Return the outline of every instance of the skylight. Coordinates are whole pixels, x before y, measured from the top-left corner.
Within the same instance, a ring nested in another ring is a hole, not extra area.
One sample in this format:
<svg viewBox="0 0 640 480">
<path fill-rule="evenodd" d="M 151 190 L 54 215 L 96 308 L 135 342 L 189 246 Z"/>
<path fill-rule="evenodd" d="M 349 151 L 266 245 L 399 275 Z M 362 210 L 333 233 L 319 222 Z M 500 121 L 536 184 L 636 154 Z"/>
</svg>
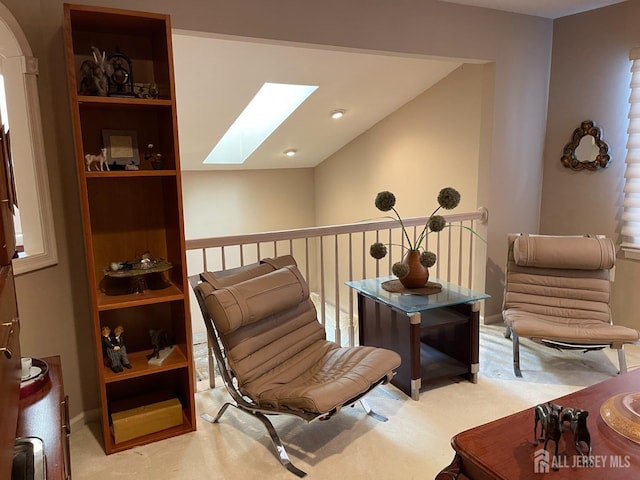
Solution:
<svg viewBox="0 0 640 480">
<path fill-rule="evenodd" d="M 293 112 L 316 90 L 319 86 L 270 83 L 265 83 L 209 154 L 202 163 L 207 164 L 239 164 L 244 162 L 278 127 Z"/>
</svg>

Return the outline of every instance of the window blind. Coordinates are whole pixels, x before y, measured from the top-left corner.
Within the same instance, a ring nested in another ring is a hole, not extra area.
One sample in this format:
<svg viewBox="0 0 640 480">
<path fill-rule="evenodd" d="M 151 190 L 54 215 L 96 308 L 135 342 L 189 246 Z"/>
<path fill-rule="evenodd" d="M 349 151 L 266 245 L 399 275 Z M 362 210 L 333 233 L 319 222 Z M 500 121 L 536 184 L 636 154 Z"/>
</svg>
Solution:
<svg viewBox="0 0 640 480">
<path fill-rule="evenodd" d="M 629 117 L 624 194 L 622 222 L 623 249 L 632 250 L 640 252 L 640 48 L 635 48 L 630 51 L 631 69 L 631 78 L 629 104 L 630 102 Z"/>
</svg>

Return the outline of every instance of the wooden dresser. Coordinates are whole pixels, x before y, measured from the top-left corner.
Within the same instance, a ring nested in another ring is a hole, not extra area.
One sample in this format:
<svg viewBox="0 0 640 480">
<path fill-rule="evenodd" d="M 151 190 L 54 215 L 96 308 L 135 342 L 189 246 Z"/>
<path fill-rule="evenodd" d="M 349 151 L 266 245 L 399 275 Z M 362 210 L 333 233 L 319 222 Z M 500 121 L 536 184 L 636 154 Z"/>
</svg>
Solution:
<svg viewBox="0 0 640 480">
<path fill-rule="evenodd" d="M 0 480 L 11 479 L 15 440 L 22 436 L 31 436 L 40 438 L 44 443 L 44 452 L 46 456 L 46 480 L 66 480 L 71 478 L 68 437 L 69 433 L 68 400 L 64 393 L 60 357 L 43 358 L 49 367 L 49 381 L 40 389 L 22 399 L 20 397 L 21 369 L 20 324 L 16 298 L 12 264 L 16 251 L 13 218 L 14 197 L 11 170 L 11 158 L 6 135 L 2 133 L 5 128 L 0 118 Z"/>
<path fill-rule="evenodd" d="M 47 480 L 71 480 L 71 471 L 69 445 L 70 426 L 69 419 L 68 397 L 64 392 L 60 356 L 42 358 L 49 365 L 49 383 L 40 390 L 20 400 L 17 428 L 17 437 L 36 436 L 43 440 L 46 459 Z"/>
<path fill-rule="evenodd" d="M 16 438 L 33 436 L 41 439 L 44 443 L 44 450 L 46 457 L 46 480 L 71 480 L 69 444 L 69 433 L 68 397 L 64 393 L 60 356 L 41 358 L 49 366 L 49 381 L 40 389 L 22 399 L 20 397 L 20 382 L 21 370 L 19 336 L 20 325 L 16 305 L 13 279 L 10 266 L 0 267 L 0 314 L 1 318 L 0 337 L 0 408 L 1 415 L 0 428 L 0 479 L 10 479 L 13 459 L 13 447 Z"/>
</svg>

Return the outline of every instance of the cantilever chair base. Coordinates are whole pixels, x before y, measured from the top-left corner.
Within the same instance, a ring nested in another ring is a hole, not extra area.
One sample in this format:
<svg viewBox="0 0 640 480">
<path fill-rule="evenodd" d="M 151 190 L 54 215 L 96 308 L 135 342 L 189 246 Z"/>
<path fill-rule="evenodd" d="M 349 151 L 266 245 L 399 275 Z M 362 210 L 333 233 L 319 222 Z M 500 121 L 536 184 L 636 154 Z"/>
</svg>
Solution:
<svg viewBox="0 0 640 480">
<path fill-rule="evenodd" d="M 548 347 L 560 350 L 583 350 L 584 352 L 600 350 L 609 347 L 617 350 L 619 366 L 618 374 L 622 374 L 627 373 L 627 367 L 626 358 L 623 344 L 619 347 L 615 347 L 609 344 L 576 344 L 545 339 L 536 340 L 532 339 L 538 343 Z M 523 377 L 520 366 L 519 345 L 520 345 L 519 336 L 508 326 L 505 332 L 505 338 L 512 338 L 513 354 L 513 363 L 514 373 L 516 377 Z"/>
<path fill-rule="evenodd" d="M 291 461 L 285 447 L 272 423 L 267 416 L 269 414 L 282 414 L 282 412 L 275 412 L 266 410 L 250 408 L 230 402 L 226 402 L 219 410 L 215 417 L 205 413 L 201 415 L 204 420 L 213 424 L 218 422 L 222 416 L 230 406 L 235 408 L 258 419 L 264 425 L 268 432 L 275 450 L 276 455 L 281 464 L 288 470 L 300 478 L 306 476 L 306 472 L 296 467 Z M 388 418 L 373 411 L 363 397 L 358 399 L 366 414 L 379 421 L 384 422 L 388 421 Z M 324 416 L 309 416 L 307 421 L 310 422 L 316 418 L 320 420 L 324 419 Z"/>
</svg>

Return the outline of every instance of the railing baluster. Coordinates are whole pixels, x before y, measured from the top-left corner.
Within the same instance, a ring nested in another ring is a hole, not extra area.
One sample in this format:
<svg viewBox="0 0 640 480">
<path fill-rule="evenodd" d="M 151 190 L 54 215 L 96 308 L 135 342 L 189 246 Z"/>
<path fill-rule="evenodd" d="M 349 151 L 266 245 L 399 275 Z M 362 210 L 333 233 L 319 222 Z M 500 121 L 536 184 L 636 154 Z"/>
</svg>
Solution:
<svg viewBox="0 0 640 480">
<path fill-rule="evenodd" d="M 325 312 L 326 308 L 325 282 L 324 267 L 324 258 L 323 237 L 320 237 L 319 242 L 320 240 L 320 291 L 321 323 L 324 327 L 326 324 L 326 316 Z"/>
<path fill-rule="evenodd" d="M 338 345 L 341 345 L 341 338 L 340 315 L 340 296 L 339 289 L 340 291 L 339 272 L 339 248 L 338 235 L 334 235 L 334 269 L 335 297 L 334 301 L 335 303 L 335 340 Z"/>
<path fill-rule="evenodd" d="M 348 333 L 349 337 L 349 346 L 355 346 L 355 330 L 353 308 L 353 289 L 349 287 L 348 293 L 349 299 L 348 303 L 349 325 Z M 348 243 L 349 247 L 348 252 L 348 256 L 349 260 L 348 265 L 348 278 L 353 280 L 353 256 L 352 233 L 349 233 L 348 238 Z"/>
<path fill-rule="evenodd" d="M 462 272 L 463 256 L 463 252 L 462 248 L 463 244 L 463 223 L 459 221 L 459 236 L 458 240 L 459 244 L 458 253 L 458 277 L 457 282 L 460 286 L 462 283 Z"/>
<path fill-rule="evenodd" d="M 468 262 L 469 266 L 468 277 L 467 287 L 471 289 L 473 280 L 473 256 L 474 236 L 472 232 L 469 232 L 469 253 Z M 474 227 L 473 219 L 470 223 L 470 229 Z"/>
<path fill-rule="evenodd" d="M 310 283 L 310 270 L 309 261 L 309 238 L 305 238 L 305 269 L 306 277 L 305 277 L 308 283 Z"/>
<path fill-rule="evenodd" d="M 362 234 L 362 279 L 366 278 L 366 262 L 367 258 L 366 251 L 367 253 L 366 242 L 366 232 L 363 231 Z"/>
<path fill-rule="evenodd" d="M 453 229 L 449 228 L 447 234 L 447 277 L 446 279 L 448 282 L 452 280 L 451 275 L 451 265 L 452 259 L 451 255 L 452 235 L 452 230 Z"/>
</svg>

